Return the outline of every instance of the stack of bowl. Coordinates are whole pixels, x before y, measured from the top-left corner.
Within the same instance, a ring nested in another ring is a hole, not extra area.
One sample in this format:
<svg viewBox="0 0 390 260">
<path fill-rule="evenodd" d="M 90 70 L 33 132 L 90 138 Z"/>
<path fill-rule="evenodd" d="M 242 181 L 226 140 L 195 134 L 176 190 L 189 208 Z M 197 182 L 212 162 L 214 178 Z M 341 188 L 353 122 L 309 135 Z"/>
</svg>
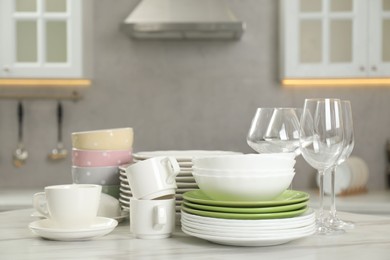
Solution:
<svg viewBox="0 0 390 260">
<path fill-rule="evenodd" d="M 102 185 L 102 192 L 112 196 L 118 199 L 120 183 L 118 166 L 124 164 L 132 162 L 133 128 L 117 128 L 115 129 L 106 129 L 72 133 L 72 178 L 74 183 L 79 184 L 97 184 Z"/>
<path fill-rule="evenodd" d="M 193 175 L 200 189 L 211 198 L 218 200 L 241 201 L 258 201 L 271 200 L 284 192 L 290 185 L 295 174 L 294 166 L 295 164 L 295 158 L 293 154 L 285 153 L 276 154 L 252 154 L 197 158 L 193 160 Z"/>
<path fill-rule="evenodd" d="M 183 193 L 182 214 L 181 222 L 183 231 L 187 234 L 221 244 L 244 246 L 261 246 L 281 244 L 292 240 L 311 235 L 315 232 L 315 215 L 313 210 L 309 210 L 307 206 L 309 197 L 307 193 L 288 189 L 295 174 L 295 156 L 291 154 L 262 154 L 230 155 L 214 157 L 193 158 L 193 175 L 200 189 Z"/>
</svg>

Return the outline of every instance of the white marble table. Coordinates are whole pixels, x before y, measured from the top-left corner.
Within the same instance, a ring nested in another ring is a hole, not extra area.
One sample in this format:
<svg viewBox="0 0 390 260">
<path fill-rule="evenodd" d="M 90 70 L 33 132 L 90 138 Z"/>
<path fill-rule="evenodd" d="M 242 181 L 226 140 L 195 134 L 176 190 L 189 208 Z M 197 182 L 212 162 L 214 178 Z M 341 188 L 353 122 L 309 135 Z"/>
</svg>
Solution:
<svg viewBox="0 0 390 260">
<path fill-rule="evenodd" d="M 129 231 L 129 222 L 123 222 L 111 233 L 106 236 L 87 241 L 75 242 L 62 242 L 46 240 L 39 238 L 28 229 L 27 225 L 37 219 L 30 216 L 33 211 L 32 209 L 25 209 L 0 213 L 0 259 L 40 259 L 171 259 L 222 259 L 226 260 L 249 259 L 327 259 L 331 260 L 344 259 L 390 259 L 390 218 L 381 216 L 350 214 L 352 213 L 340 213 L 341 216 L 357 223 L 356 228 L 343 235 L 335 236 L 313 236 L 298 240 L 282 245 L 267 247 L 243 247 L 225 246 L 211 243 L 207 241 L 188 236 L 178 229 L 170 239 L 148 240 L 135 239 Z"/>
</svg>

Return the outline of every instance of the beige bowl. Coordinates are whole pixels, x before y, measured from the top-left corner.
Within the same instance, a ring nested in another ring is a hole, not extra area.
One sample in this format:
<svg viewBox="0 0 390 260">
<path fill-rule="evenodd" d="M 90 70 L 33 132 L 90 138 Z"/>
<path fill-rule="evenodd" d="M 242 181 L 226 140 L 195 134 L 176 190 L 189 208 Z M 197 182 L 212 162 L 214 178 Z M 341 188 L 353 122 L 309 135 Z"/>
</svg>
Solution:
<svg viewBox="0 0 390 260">
<path fill-rule="evenodd" d="M 132 148 L 133 142 L 133 136 L 134 136 L 132 128 L 117 128 L 115 129 L 108 129 L 98 130 L 79 132 L 75 132 L 71 134 L 72 140 L 72 144 L 73 148 L 77 149 L 86 150 L 128 150 Z"/>
</svg>

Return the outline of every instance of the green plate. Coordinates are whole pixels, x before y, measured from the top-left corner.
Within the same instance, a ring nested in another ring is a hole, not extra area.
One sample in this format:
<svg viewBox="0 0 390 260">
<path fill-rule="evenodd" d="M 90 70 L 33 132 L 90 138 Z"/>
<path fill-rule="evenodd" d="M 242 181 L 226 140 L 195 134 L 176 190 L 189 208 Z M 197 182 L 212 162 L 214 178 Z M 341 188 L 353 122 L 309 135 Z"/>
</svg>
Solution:
<svg viewBox="0 0 390 260">
<path fill-rule="evenodd" d="M 265 207 L 226 207 L 206 205 L 194 203 L 184 200 L 182 204 L 190 208 L 215 212 L 234 213 L 245 213 L 249 214 L 258 213 L 270 213 L 283 212 L 295 210 L 300 209 L 306 206 L 307 206 L 307 201 L 302 202 L 288 205 L 277 206 Z"/>
<path fill-rule="evenodd" d="M 218 206 L 237 207 L 254 207 L 275 206 L 288 205 L 306 201 L 310 198 L 309 194 L 305 192 L 292 190 L 287 190 L 279 196 L 273 200 L 267 201 L 219 201 L 211 199 L 200 190 L 194 190 L 183 193 L 183 199 L 191 202 L 206 205 Z"/>
<path fill-rule="evenodd" d="M 239 213 L 235 213 L 217 212 L 201 210 L 190 208 L 184 205 L 182 205 L 182 210 L 188 213 L 200 216 L 215 218 L 232 219 L 247 220 L 270 219 L 289 218 L 294 217 L 300 215 L 305 212 L 308 208 L 306 207 L 296 210 L 284 212 L 270 213 L 258 213 L 254 214 L 250 213 L 251 214 Z"/>
</svg>

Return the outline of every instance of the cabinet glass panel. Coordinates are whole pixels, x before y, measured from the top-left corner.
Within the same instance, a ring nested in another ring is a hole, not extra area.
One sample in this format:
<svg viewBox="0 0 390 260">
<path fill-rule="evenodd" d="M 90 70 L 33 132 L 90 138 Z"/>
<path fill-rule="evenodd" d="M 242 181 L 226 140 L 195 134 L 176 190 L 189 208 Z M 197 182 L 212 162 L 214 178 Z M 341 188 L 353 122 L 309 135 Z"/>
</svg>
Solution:
<svg viewBox="0 0 390 260">
<path fill-rule="evenodd" d="M 352 62 L 352 21 L 348 20 L 332 20 L 330 23 L 330 62 Z"/>
<path fill-rule="evenodd" d="M 322 0 L 301 0 L 300 3 L 300 11 L 303 12 L 321 12 L 322 8 Z"/>
<path fill-rule="evenodd" d="M 383 5 L 383 10 L 388 11 L 390 11 L 390 0 L 382 0 L 383 2 L 382 1 Z"/>
<path fill-rule="evenodd" d="M 351 12 L 353 9 L 353 4 L 352 0 L 332 0 L 331 2 L 331 6 L 330 10 L 333 12 Z"/>
<path fill-rule="evenodd" d="M 382 41 L 382 55 L 383 61 L 390 62 L 390 19 L 385 19 L 387 20 L 383 20 L 382 29 L 382 36 L 383 34 Z"/>
<path fill-rule="evenodd" d="M 301 20 L 300 25 L 300 52 L 299 56 L 302 63 L 317 63 L 322 61 L 322 24 L 321 20 Z"/>
<path fill-rule="evenodd" d="M 45 3 L 45 8 L 46 12 L 66 12 L 67 10 L 67 0 L 46 0 Z"/>
<path fill-rule="evenodd" d="M 15 42 L 16 40 L 16 62 L 37 62 L 37 25 L 36 21 L 16 21 L 16 37 Z"/>
<path fill-rule="evenodd" d="M 16 0 L 15 3 L 15 8 L 16 12 L 36 12 L 37 9 L 37 5 L 36 0 Z"/>
<path fill-rule="evenodd" d="M 47 21 L 46 24 L 46 62 L 67 62 L 67 25 L 66 21 Z"/>
</svg>

